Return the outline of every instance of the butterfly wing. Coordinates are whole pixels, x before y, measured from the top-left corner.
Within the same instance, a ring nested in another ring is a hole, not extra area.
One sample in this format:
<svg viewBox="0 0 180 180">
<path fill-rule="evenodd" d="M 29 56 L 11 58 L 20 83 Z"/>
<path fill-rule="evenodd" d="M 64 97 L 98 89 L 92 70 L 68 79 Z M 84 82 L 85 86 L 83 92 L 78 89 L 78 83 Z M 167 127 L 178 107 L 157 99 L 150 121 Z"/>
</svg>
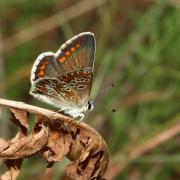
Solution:
<svg viewBox="0 0 180 180">
<path fill-rule="evenodd" d="M 66 108 L 70 108 L 70 103 L 69 105 L 68 101 L 64 95 L 64 93 L 61 93 L 59 92 L 61 88 L 62 88 L 64 84 L 63 84 L 58 80 L 54 78 L 42 78 L 35 81 L 35 82 L 31 88 L 30 93 L 32 95 L 36 98 L 41 100 L 47 103 L 52 104 L 52 105 L 60 108 L 61 109 Z"/>
<path fill-rule="evenodd" d="M 56 61 L 54 59 L 54 53 L 52 52 L 46 52 L 41 54 L 37 57 L 37 58 L 35 62 L 31 71 L 31 76 L 30 81 L 31 79 L 31 84 L 33 85 L 35 81 L 43 78 L 56 78 L 58 75 L 60 73 L 58 68 L 57 67 Z"/>
<path fill-rule="evenodd" d="M 75 36 L 71 39 L 64 43 L 56 53 L 50 52 L 43 53 L 39 55 L 34 64 L 31 73 L 31 83 L 35 82 L 38 79 L 50 77 L 51 78 L 56 78 L 64 73 L 79 69 L 86 67 L 88 67 L 92 69 L 93 72 L 94 64 L 94 57 L 96 45 L 95 44 L 95 38 L 93 34 L 89 32 L 85 32 Z"/>
<path fill-rule="evenodd" d="M 82 33 L 76 36 L 64 43 L 58 51 L 55 56 L 56 61 L 59 67 L 63 73 L 82 68 L 87 67 L 91 68 L 93 71 L 94 66 L 94 62 L 95 46 L 95 39 L 93 34 L 89 32 L 85 32 L 87 33 Z"/>
<path fill-rule="evenodd" d="M 93 79 L 92 70 L 89 68 L 82 68 L 82 69 L 66 73 L 59 77 L 58 79 L 54 78 L 44 78 L 37 80 L 31 90 L 31 94 L 35 96 L 35 97 L 58 107 L 62 109 L 72 109 L 76 107 L 77 106 L 84 106 L 88 102 Z"/>
<path fill-rule="evenodd" d="M 78 35 L 69 40 L 61 46 L 57 53 L 49 52 L 43 53 L 39 55 L 34 64 L 31 73 L 31 82 L 32 86 L 30 92 L 30 94 L 39 99 L 54 105 L 62 109 L 65 107 L 68 108 L 79 105 L 83 106 L 89 99 L 92 83 L 93 76 L 92 74 L 94 65 L 95 43 L 95 39 L 93 34 L 89 32 L 85 32 Z M 65 91 L 63 91 L 65 87 Z"/>
<path fill-rule="evenodd" d="M 77 106 L 81 107 L 85 105 L 86 105 L 89 100 L 91 88 L 92 87 L 93 75 L 91 68 L 84 68 L 70 72 L 67 73 L 59 77 L 61 82 L 65 82 L 67 84 L 63 87 L 67 88 L 65 90 L 65 94 L 67 90 L 68 91 L 71 92 L 75 95 L 72 96 L 71 94 L 68 95 L 70 99 L 69 98 L 70 103 L 74 98 L 75 102 L 75 106 Z M 61 93 L 63 91 L 64 89 L 61 89 Z"/>
</svg>

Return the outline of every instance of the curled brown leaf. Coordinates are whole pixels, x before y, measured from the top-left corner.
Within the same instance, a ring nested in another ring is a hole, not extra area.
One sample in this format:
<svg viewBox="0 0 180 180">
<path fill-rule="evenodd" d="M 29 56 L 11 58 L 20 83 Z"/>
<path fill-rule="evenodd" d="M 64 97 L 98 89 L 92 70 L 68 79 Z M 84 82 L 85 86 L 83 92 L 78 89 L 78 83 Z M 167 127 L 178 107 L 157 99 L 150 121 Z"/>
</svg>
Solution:
<svg viewBox="0 0 180 180">
<path fill-rule="evenodd" d="M 9 144 L 4 138 L 0 138 L 0 153 L 9 146 Z"/>
<path fill-rule="evenodd" d="M 64 157 L 68 158 L 72 161 L 70 165 L 66 168 L 67 175 L 74 179 L 101 179 L 107 168 L 109 160 L 109 155 L 107 146 L 100 134 L 96 132 L 93 128 L 84 123 L 79 123 L 68 117 L 48 110 L 22 103 L 8 100 L 0 99 L 0 106 L 8 107 L 12 113 L 11 118 L 19 128 L 17 135 L 9 141 L 0 140 L 0 157 L 5 159 L 5 163 L 10 160 L 12 166 L 7 166 L 9 167 L 9 171 L 5 173 L 2 177 L 6 174 L 12 174 L 12 170 L 13 164 L 17 160 L 22 160 L 23 158 L 30 157 L 38 152 L 41 153 L 48 163 L 48 167 L 51 167 L 55 162 L 62 161 Z M 28 114 L 30 113 L 34 114 L 36 120 L 34 125 L 33 132 L 27 135 L 27 131 L 29 120 Z M 14 172 L 16 178 L 18 174 L 19 169 Z"/>
<path fill-rule="evenodd" d="M 7 171 L 1 176 L 1 180 L 14 180 L 18 177 L 22 163 L 22 159 L 17 159 L 13 160 L 9 159 L 5 161 L 6 166 L 9 168 L 9 171 Z"/>
<path fill-rule="evenodd" d="M 9 141 L 9 145 L 7 148 L 0 152 L 0 156 L 1 158 L 10 159 L 18 159 L 30 156 L 37 152 L 43 148 L 47 141 L 48 135 L 48 131 L 47 129 L 43 124 L 41 130 L 37 133 L 33 132 L 33 133 L 29 135 L 24 137 L 16 138 L 16 140 L 13 139 L 13 141 Z"/>
<path fill-rule="evenodd" d="M 13 113 L 15 118 L 17 122 L 18 123 L 19 123 L 23 126 L 27 128 L 28 128 L 28 112 L 23 110 L 14 108 L 10 108 L 11 112 Z"/>
</svg>

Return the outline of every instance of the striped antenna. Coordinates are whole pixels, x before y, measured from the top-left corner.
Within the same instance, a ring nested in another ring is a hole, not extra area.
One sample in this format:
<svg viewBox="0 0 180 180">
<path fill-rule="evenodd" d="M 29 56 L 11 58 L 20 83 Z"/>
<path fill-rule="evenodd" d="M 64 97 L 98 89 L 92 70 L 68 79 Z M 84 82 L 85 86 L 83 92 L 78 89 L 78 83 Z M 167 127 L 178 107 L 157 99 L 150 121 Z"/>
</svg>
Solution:
<svg viewBox="0 0 180 180">
<path fill-rule="evenodd" d="M 100 89 L 95 99 L 95 103 L 98 104 L 104 105 L 100 102 L 102 96 L 108 92 L 118 84 L 115 82 L 113 83 L 109 85 L 105 88 L 104 89 Z M 112 112 L 115 113 L 116 113 L 116 109 L 112 109 Z"/>
</svg>

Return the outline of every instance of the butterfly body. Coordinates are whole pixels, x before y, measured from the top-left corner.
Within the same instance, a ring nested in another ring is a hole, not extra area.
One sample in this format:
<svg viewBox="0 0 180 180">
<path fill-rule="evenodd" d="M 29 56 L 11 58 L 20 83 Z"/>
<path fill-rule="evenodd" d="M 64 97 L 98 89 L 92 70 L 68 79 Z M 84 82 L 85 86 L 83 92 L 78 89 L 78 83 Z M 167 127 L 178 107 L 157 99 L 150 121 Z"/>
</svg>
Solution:
<svg viewBox="0 0 180 180">
<path fill-rule="evenodd" d="M 31 87 L 30 94 L 39 99 L 45 102 L 57 107 L 66 114 L 74 118 L 79 117 L 81 120 L 84 116 L 84 112 L 91 109 L 95 106 L 90 99 L 90 94 L 93 78 L 94 55 L 95 51 L 95 39 L 93 34 L 89 32 L 85 32 L 87 33 L 82 33 L 74 37 L 62 45 L 60 49 L 56 53 L 50 52 L 43 53 L 39 55 L 34 64 L 31 73 Z"/>
</svg>

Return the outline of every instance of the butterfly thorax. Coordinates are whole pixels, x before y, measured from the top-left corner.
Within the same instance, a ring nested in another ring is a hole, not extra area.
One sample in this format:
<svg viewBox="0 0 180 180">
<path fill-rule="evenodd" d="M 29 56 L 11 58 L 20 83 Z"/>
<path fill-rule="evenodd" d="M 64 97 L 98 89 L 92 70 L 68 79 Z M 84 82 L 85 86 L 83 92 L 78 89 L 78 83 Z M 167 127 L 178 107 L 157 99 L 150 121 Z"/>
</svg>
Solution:
<svg viewBox="0 0 180 180">
<path fill-rule="evenodd" d="M 88 111 L 92 111 L 93 110 L 95 106 L 95 102 L 91 100 L 90 99 L 87 103 L 82 106 L 78 106 L 71 109 L 69 107 L 68 109 L 64 109 L 64 113 L 71 116 L 71 117 L 75 118 L 79 117 L 79 121 L 80 120 L 84 118 L 84 113 Z"/>
</svg>

